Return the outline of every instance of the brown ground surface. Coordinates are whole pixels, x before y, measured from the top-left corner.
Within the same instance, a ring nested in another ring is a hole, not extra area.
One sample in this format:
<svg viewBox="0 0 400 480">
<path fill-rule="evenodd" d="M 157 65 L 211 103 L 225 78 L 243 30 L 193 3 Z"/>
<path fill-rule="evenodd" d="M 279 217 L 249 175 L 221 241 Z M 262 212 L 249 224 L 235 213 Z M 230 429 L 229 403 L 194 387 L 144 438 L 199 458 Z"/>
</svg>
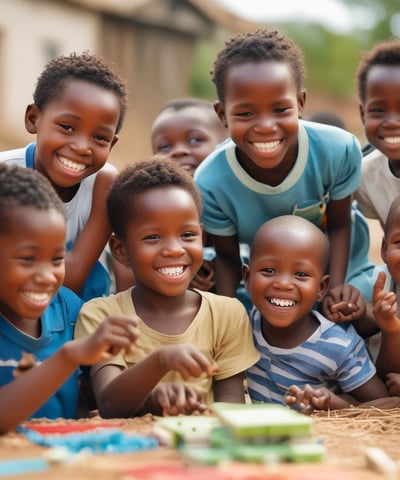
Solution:
<svg viewBox="0 0 400 480">
<path fill-rule="evenodd" d="M 286 479 L 305 480 L 335 479 L 346 480 L 377 480 L 385 478 L 382 474 L 376 473 L 367 466 L 364 449 L 370 446 L 379 446 L 394 460 L 400 459 L 400 408 L 388 410 L 380 410 L 373 408 L 351 408 L 346 410 L 314 414 L 314 436 L 323 442 L 327 450 L 327 456 L 323 463 L 311 465 L 281 465 L 269 467 L 249 466 L 255 470 L 251 476 L 241 473 L 240 465 L 235 467 L 230 475 L 224 478 L 255 480 L 259 479 L 282 480 Z M 125 454 L 91 455 L 72 465 L 51 465 L 47 471 L 27 474 L 7 478 L 74 480 L 123 480 L 151 477 L 136 476 L 131 473 L 134 467 L 152 464 L 188 465 L 177 450 L 163 447 L 145 452 Z M 1 460 L 41 457 L 47 448 L 30 443 L 23 435 L 14 433 L 0 437 L 0 478 L 1 476 Z M 150 415 L 139 418 L 124 420 L 118 420 L 126 431 L 147 435 L 151 434 L 157 419 Z M 116 422 L 96 418 L 62 422 L 76 424 L 106 422 Z M 167 477 L 158 475 L 150 478 L 160 480 Z"/>
</svg>

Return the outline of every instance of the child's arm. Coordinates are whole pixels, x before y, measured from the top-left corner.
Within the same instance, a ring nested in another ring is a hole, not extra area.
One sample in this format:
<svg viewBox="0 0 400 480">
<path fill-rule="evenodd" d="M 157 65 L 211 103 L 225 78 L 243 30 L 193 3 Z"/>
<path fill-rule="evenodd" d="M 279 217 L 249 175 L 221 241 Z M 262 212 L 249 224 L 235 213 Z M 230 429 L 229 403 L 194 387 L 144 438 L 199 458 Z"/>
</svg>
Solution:
<svg viewBox="0 0 400 480">
<path fill-rule="evenodd" d="M 88 220 L 75 242 L 71 251 L 67 252 L 65 263 L 65 270 L 66 272 L 64 284 L 76 293 L 80 292 L 91 270 L 96 262 L 99 258 L 111 234 L 111 227 L 108 221 L 106 206 L 106 196 L 112 182 L 117 174 L 117 170 L 112 164 L 106 164 L 97 174 L 93 192 L 92 209 Z"/>
<path fill-rule="evenodd" d="M 138 414 L 149 413 L 160 414 L 162 407 L 154 404 L 154 396 L 152 392 L 164 375 L 170 370 L 179 372 L 185 381 L 190 377 L 198 377 L 204 373 L 209 376 L 213 375 L 216 369 L 216 365 L 211 365 L 206 357 L 191 344 L 179 344 L 160 348 L 150 353 L 141 361 L 122 371 L 120 366 L 107 364 L 97 370 L 92 376 L 93 389 L 100 413 L 104 417 L 130 417 Z"/>
<path fill-rule="evenodd" d="M 347 267 L 349 258 L 351 227 L 351 206 L 352 196 L 339 200 L 331 200 L 327 206 L 327 230 L 330 243 L 330 288 L 343 284 L 345 280 Z"/>
<path fill-rule="evenodd" d="M 396 300 L 396 296 L 394 292 L 387 292 L 383 290 L 385 283 L 386 276 L 384 272 L 380 272 L 375 283 L 373 293 L 373 311 L 377 323 L 381 329 L 381 344 L 376 363 L 377 370 L 381 378 L 385 378 L 386 374 L 392 372 L 400 373 L 400 357 L 399 353 L 400 347 L 400 319 L 397 314 L 398 310 L 398 305 Z"/>
<path fill-rule="evenodd" d="M 235 297 L 237 288 L 242 277 L 242 273 L 241 271 L 242 265 L 241 261 L 239 243 L 236 235 L 234 236 L 225 237 L 209 235 L 214 245 L 216 253 L 215 264 L 215 277 L 216 293 L 232 297 Z"/>
<path fill-rule="evenodd" d="M 122 349 L 129 350 L 138 336 L 137 321 L 131 318 L 119 317 L 105 319 L 92 334 L 82 338 L 65 343 L 54 355 L 20 375 L 13 381 L 0 388 L 0 433 L 5 433 L 16 428 L 19 424 L 30 416 L 48 400 L 76 369 L 80 365 L 90 365 L 117 353 Z"/>
<path fill-rule="evenodd" d="M 218 402 L 239 403 L 245 403 L 244 386 L 244 373 L 240 373 L 225 379 L 214 381 L 213 389 L 214 395 L 214 401 Z"/>
</svg>

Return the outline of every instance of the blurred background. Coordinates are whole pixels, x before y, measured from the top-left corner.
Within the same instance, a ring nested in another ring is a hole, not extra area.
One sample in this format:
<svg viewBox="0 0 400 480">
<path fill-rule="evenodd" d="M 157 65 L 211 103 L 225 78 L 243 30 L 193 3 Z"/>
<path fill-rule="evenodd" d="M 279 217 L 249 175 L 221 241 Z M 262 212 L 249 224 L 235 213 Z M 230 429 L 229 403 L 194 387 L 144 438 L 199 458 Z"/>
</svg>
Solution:
<svg viewBox="0 0 400 480">
<path fill-rule="evenodd" d="M 234 33 L 252 31 L 262 27 L 277 29 L 292 37 L 304 51 L 307 65 L 307 96 L 305 117 L 322 110 L 338 114 L 348 130 L 355 134 L 364 146 L 365 140 L 359 114 L 355 80 L 355 73 L 362 52 L 371 48 L 376 41 L 400 36 L 400 0 L 214 0 L 0 0 L 0 111 L 1 117 L 0 148 L 5 149 L 21 147 L 34 139 L 24 129 L 24 114 L 26 106 L 30 103 L 37 78 L 46 63 L 58 55 L 87 50 L 112 60 L 128 83 L 129 107 L 126 120 L 110 160 L 119 168 L 150 155 L 150 127 L 160 107 L 172 98 L 191 95 L 215 100 L 215 91 L 209 75 L 217 52 Z M 374 230 L 372 236 L 373 254 L 379 262 L 380 231 Z"/>
</svg>

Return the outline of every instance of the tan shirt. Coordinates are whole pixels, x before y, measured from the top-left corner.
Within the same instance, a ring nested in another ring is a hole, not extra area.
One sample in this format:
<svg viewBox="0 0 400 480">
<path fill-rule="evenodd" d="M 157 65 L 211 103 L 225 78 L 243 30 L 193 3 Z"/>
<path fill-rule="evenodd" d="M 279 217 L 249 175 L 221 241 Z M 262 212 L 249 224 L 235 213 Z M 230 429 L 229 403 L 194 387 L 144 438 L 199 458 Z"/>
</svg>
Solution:
<svg viewBox="0 0 400 480">
<path fill-rule="evenodd" d="M 126 368 L 140 361 L 149 353 L 162 346 L 184 343 L 189 343 L 195 346 L 209 359 L 210 363 L 217 362 L 218 370 L 214 377 L 216 381 L 228 378 L 244 371 L 258 361 L 260 355 L 254 346 L 250 322 L 245 308 L 237 299 L 218 295 L 209 292 L 197 291 L 202 298 L 200 308 L 190 325 L 184 333 L 177 335 L 166 335 L 152 329 L 142 322 L 139 324 L 140 335 L 134 347 L 128 354 L 122 352 L 113 358 L 95 365 L 92 369 L 96 371 L 108 364 L 120 366 Z M 75 338 L 83 337 L 93 332 L 99 323 L 107 316 L 136 315 L 135 309 L 131 295 L 131 289 L 108 297 L 97 298 L 84 304 L 79 315 L 75 330 Z M 187 382 L 206 392 L 208 404 L 212 403 L 213 399 L 212 384 L 213 378 L 203 377 L 197 378 L 192 378 Z M 163 377 L 162 382 L 184 381 L 178 372 L 169 372 Z"/>
</svg>

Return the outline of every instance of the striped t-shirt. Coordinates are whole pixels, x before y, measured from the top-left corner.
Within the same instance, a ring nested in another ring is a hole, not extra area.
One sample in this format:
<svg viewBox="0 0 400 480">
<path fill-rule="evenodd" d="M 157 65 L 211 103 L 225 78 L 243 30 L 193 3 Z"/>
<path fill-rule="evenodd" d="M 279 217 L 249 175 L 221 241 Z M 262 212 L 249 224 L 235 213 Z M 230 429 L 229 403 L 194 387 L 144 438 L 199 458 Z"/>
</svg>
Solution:
<svg viewBox="0 0 400 480">
<path fill-rule="evenodd" d="M 260 313 L 254 308 L 250 315 L 253 331 L 254 344 L 261 354 L 260 360 L 247 370 L 248 391 L 252 401 L 257 402 L 274 402 L 284 404 L 286 392 L 290 386 L 295 385 L 301 388 L 308 384 L 315 388 L 325 387 L 336 393 L 345 392 L 350 392 L 367 382 L 376 372 L 375 367 L 369 356 L 364 340 L 359 336 L 351 324 L 336 324 L 328 320 L 317 311 L 312 311 L 320 325 L 304 343 L 294 348 L 280 348 L 269 345 L 262 335 Z"/>
</svg>

